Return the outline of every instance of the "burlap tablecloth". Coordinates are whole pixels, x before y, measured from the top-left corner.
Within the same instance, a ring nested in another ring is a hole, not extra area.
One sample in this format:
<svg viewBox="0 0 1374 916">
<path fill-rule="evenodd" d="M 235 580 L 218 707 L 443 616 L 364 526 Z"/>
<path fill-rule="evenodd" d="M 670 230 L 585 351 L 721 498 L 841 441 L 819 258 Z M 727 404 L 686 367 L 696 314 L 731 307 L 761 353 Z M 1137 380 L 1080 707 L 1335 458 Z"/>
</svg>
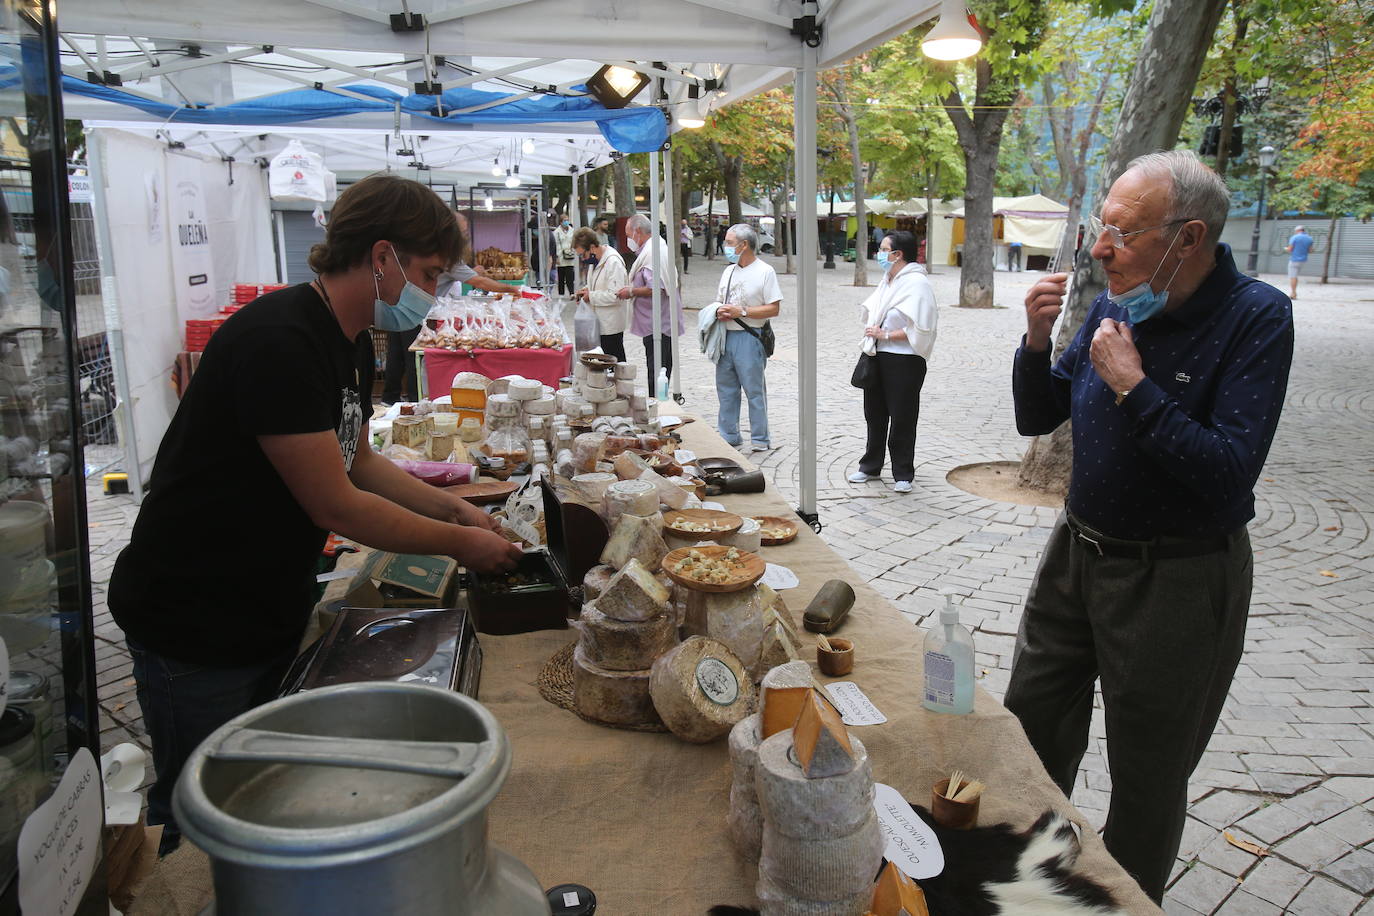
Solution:
<svg viewBox="0 0 1374 916">
<path fill-rule="evenodd" d="M 598 912 L 612 916 L 698 916 L 715 904 L 753 905 L 756 865 L 738 857 L 725 828 L 731 772 L 725 740 L 694 746 L 667 734 L 623 731 L 592 725 L 542 699 L 534 683 L 546 659 L 575 638 L 575 630 L 480 638 L 485 655 L 479 699 L 507 729 L 515 757 L 510 777 L 490 811 L 490 838 L 529 865 L 545 888 L 570 881 L 588 886 L 599 896 Z M 825 580 L 842 577 L 854 587 L 858 600 L 839 634 L 855 641 L 856 665 L 850 676 L 889 719 L 885 724 L 853 728 L 871 755 L 875 779 L 901 791 L 909 800 L 928 805 L 932 785 L 957 767 L 986 783 L 979 823 L 1007 822 L 1024 830 L 1048 807 L 1063 812 L 1082 827 L 1083 850 L 1078 869 L 1108 887 L 1130 913 L 1160 913 L 1107 852 L 1095 832 L 1055 786 L 1030 747 L 1015 717 L 980 688 L 973 715 L 947 717 L 921 708 L 921 633 L 814 534 L 804 526 L 794 543 L 762 550 L 767 561 L 791 568 L 801 584 L 782 593 L 795 619 Z M 794 512 L 773 489 L 763 494 L 721 497 L 720 502 L 740 514 L 790 516 Z M 683 428 L 684 444 L 700 457 L 731 457 L 748 464 L 702 421 Z M 181 880 L 205 871 L 197 854 L 197 868 L 176 862 Z M 153 880 L 146 889 L 165 904 L 171 896 Z M 807 645 L 806 659 L 815 667 L 814 649 Z"/>
</svg>

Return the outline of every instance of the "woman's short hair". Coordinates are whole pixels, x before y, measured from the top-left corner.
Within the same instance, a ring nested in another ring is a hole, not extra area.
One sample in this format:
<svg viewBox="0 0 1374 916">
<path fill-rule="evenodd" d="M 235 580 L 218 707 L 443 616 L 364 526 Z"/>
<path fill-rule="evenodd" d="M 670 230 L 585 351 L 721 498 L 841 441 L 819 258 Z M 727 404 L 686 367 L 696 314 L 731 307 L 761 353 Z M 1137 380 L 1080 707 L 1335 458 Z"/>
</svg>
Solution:
<svg viewBox="0 0 1374 916">
<path fill-rule="evenodd" d="M 574 249 L 580 249 L 589 252 L 592 248 L 601 244 L 600 240 L 596 232 L 590 228 L 586 227 L 576 229 L 573 235 L 572 242 Z"/>
<path fill-rule="evenodd" d="M 918 242 L 913 232 L 902 230 L 893 230 L 885 233 L 884 238 L 891 240 L 891 248 L 901 253 L 906 263 L 917 263 L 918 257 Z"/>
<path fill-rule="evenodd" d="M 402 257 L 443 255 L 449 267 L 461 258 L 465 245 L 464 237 L 453 212 L 431 189 L 417 182 L 394 175 L 375 174 L 354 183 L 342 192 L 330 212 L 324 242 L 313 246 L 308 257 L 308 266 L 318 274 L 343 272 L 365 261 L 378 240 L 390 241 Z"/>
</svg>

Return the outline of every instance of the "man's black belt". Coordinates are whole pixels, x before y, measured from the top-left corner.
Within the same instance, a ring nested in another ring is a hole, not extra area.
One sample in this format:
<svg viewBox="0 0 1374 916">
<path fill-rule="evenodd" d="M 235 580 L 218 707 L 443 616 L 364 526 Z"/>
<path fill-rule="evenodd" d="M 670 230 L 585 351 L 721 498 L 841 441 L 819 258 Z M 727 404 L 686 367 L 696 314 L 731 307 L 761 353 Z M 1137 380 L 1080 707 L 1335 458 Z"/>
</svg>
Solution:
<svg viewBox="0 0 1374 916">
<path fill-rule="evenodd" d="M 1167 559 L 1200 556 L 1222 551 L 1228 548 L 1232 540 L 1233 534 L 1204 539 L 1167 538 L 1147 540 L 1131 540 L 1109 537 L 1083 525 L 1072 514 L 1065 512 L 1066 520 L 1071 536 L 1086 548 L 1099 556 L 1128 558 L 1148 562 L 1154 559 Z"/>
</svg>

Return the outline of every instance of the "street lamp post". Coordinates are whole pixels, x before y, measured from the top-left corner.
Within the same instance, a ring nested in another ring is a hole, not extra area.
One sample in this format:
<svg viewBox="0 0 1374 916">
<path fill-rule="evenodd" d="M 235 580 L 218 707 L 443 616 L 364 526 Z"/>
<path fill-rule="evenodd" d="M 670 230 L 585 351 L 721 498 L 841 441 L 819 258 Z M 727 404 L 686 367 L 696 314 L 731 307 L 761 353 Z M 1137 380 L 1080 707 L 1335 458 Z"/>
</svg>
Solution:
<svg viewBox="0 0 1374 916">
<path fill-rule="evenodd" d="M 1253 230 L 1246 272 L 1250 276 L 1258 276 L 1258 263 L 1261 232 L 1261 222 L 1264 215 L 1265 195 L 1269 171 L 1276 161 L 1277 151 L 1271 146 L 1266 145 L 1258 151 L 1258 159 L 1260 167 L 1260 186 L 1256 218 Z"/>
<path fill-rule="evenodd" d="M 827 222 L 825 254 L 825 259 L 822 265 L 823 269 L 836 269 L 834 258 L 834 205 L 835 191 L 833 183 L 830 188 L 829 203 L 829 214 Z"/>
</svg>

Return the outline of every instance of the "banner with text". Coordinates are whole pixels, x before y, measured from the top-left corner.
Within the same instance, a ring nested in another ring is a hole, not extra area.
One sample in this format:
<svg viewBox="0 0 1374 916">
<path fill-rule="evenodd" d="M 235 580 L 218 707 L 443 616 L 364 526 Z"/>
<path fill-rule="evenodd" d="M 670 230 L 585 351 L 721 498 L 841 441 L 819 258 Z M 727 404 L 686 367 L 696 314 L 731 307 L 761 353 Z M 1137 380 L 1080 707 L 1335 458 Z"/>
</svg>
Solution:
<svg viewBox="0 0 1374 916">
<path fill-rule="evenodd" d="M 208 318 L 216 314 L 221 306 L 217 296 L 206 197 L 202 183 L 202 165 L 198 160 L 175 154 L 167 154 L 167 189 L 166 198 L 169 214 L 168 225 L 172 232 L 172 260 L 178 313 L 182 319 Z"/>
</svg>

